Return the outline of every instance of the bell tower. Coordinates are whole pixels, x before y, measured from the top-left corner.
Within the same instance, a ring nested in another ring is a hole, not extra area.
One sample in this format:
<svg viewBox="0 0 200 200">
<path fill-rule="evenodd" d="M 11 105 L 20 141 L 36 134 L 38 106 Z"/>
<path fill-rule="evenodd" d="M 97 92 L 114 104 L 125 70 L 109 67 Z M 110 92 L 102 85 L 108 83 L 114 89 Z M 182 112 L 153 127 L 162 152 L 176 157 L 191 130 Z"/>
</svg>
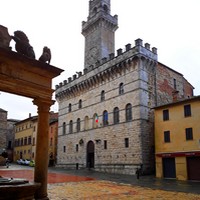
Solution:
<svg viewBox="0 0 200 200">
<path fill-rule="evenodd" d="M 98 60 L 100 60 L 105 57 L 109 57 L 109 53 L 114 53 L 115 49 L 115 31 L 117 30 L 118 26 L 118 17 L 117 15 L 113 16 L 110 15 L 110 0 L 90 0 L 89 3 L 89 15 L 86 22 L 84 20 L 82 23 L 82 33 L 85 38 L 85 55 L 84 68 L 86 69 L 90 66 L 95 64 Z"/>
</svg>

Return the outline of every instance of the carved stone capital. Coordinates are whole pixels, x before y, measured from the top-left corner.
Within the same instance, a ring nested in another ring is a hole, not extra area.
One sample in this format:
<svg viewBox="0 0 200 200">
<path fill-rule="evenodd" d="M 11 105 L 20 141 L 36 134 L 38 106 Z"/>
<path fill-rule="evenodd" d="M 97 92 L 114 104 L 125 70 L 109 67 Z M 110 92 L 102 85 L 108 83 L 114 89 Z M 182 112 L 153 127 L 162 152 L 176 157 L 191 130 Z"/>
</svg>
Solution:
<svg viewBox="0 0 200 200">
<path fill-rule="evenodd" d="M 52 105 L 56 102 L 54 100 L 50 100 L 49 98 L 49 100 L 43 99 L 37 98 L 39 99 L 34 99 L 33 102 L 33 104 L 38 106 L 38 113 L 43 112 L 49 112 L 51 105 Z"/>
</svg>

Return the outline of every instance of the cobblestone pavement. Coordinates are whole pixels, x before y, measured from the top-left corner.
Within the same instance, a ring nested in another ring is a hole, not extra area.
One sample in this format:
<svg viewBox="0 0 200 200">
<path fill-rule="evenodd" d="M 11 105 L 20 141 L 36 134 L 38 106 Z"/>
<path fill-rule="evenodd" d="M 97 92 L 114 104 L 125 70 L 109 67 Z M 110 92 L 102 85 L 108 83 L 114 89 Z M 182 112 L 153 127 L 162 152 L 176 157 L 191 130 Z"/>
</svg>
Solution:
<svg viewBox="0 0 200 200">
<path fill-rule="evenodd" d="M 98 181 L 74 182 L 63 183 L 55 184 L 48 184 L 48 195 L 51 200 L 170 200 L 200 200 L 200 195 L 196 194 L 177 192 L 173 192 L 155 189 L 146 188 L 137 186 L 131 186 L 133 185 L 114 183 L 116 182 L 98 180 Z"/>
</svg>

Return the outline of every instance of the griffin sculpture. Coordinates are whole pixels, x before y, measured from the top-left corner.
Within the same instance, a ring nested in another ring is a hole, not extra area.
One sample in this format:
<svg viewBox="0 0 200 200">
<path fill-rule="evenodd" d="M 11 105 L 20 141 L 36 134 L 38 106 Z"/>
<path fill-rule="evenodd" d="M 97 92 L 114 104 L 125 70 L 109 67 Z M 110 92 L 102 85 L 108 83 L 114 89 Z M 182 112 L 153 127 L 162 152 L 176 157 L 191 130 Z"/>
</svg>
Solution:
<svg viewBox="0 0 200 200">
<path fill-rule="evenodd" d="M 26 56 L 30 58 L 36 59 L 35 58 L 35 54 L 33 48 L 29 43 L 29 40 L 25 33 L 21 31 L 15 31 L 14 34 L 14 36 L 11 36 L 14 41 L 16 42 L 15 47 L 15 48 L 17 52 Z"/>
</svg>

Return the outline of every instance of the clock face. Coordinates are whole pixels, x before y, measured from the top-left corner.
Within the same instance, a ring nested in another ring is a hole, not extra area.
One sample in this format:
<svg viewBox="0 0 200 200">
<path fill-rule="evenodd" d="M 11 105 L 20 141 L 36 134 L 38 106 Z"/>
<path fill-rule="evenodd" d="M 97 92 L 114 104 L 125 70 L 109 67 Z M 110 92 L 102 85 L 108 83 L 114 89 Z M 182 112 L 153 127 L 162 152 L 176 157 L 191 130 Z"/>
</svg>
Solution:
<svg viewBox="0 0 200 200">
<path fill-rule="evenodd" d="M 90 53 L 91 57 L 98 59 L 97 58 L 97 49 L 98 48 L 95 47 L 91 48 Z"/>
<path fill-rule="evenodd" d="M 97 60 L 98 60 L 97 53 L 97 49 L 98 48 L 94 47 L 90 49 L 88 53 L 87 60 L 88 65 L 94 65 Z"/>
</svg>

